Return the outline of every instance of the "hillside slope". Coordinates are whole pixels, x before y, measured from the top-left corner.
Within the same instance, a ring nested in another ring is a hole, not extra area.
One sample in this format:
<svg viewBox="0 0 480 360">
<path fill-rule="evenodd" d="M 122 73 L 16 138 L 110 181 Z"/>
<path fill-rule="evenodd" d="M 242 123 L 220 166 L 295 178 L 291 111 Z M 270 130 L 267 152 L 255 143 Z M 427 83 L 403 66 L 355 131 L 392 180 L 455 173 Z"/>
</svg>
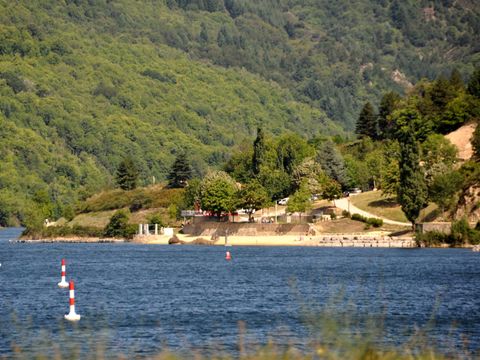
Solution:
<svg viewBox="0 0 480 360">
<path fill-rule="evenodd" d="M 136 160 L 144 184 L 164 179 L 178 150 L 186 149 L 197 174 L 203 173 L 207 167 L 220 165 L 229 158 L 232 148 L 252 140 L 259 125 L 275 135 L 292 131 L 310 138 L 319 134 L 342 134 L 342 127 L 351 128 L 363 102 L 391 89 L 402 90 L 391 74 L 404 74 L 406 81 L 414 82 L 424 76 L 432 78 L 457 66 L 463 75 L 469 73 L 478 57 L 479 5 L 472 1 L 431 3 L 357 0 L 353 2 L 267 0 L 260 2 L 252 0 L 170 0 L 138 1 L 78 0 L 33 2 L 0 0 L 0 208 L 0 225 L 37 214 L 55 217 L 70 212 L 77 199 L 112 185 L 112 176 L 122 158 L 128 155 Z"/>
</svg>

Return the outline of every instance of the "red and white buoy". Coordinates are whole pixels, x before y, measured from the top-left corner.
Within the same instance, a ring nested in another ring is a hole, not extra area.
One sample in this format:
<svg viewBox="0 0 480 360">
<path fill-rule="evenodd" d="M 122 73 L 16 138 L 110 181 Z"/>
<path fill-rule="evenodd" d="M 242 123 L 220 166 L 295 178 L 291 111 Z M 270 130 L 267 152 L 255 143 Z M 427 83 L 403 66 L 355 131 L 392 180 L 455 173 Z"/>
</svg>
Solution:
<svg viewBox="0 0 480 360">
<path fill-rule="evenodd" d="M 61 282 L 57 283 L 60 288 L 66 288 L 70 285 L 66 282 L 66 264 L 65 259 L 62 259 L 61 262 Z"/>
<path fill-rule="evenodd" d="M 231 260 L 231 255 L 229 251 L 226 251 L 226 255 L 225 259 L 228 261 Z"/>
<path fill-rule="evenodd" d="M 75 312 L 75 305 L 74 286 L 74 282 L 71 280 L 69 284 L 69 288 L 70 304 L 69 313 L 65 315 L 64 316 L 66 320 L 72 321 L 76 321 L 80 320 L 81 316 Z"/>
</svg>

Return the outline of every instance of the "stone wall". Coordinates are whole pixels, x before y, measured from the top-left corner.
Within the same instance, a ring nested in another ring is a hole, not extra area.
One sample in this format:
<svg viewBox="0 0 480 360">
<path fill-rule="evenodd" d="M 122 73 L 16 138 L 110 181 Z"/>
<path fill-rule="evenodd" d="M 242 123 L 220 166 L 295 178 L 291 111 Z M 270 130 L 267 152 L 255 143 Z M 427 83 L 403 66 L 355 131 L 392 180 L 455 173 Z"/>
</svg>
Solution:
<svg viewBox="0 0 480 360">
<path fill-rule="evenodd" d="M 308 242 L 313 246 L 336 247 L 361 247 L 368 248 L 366 247 L 409 248 L 418 247 L 414 239 L 409 237 L 401 238 L 386 236 L 356 235 L 337 235 L 333 234 L 331 235 L 323 235 L 309 238 Z"/>
<path fill-rule="evenodd" d="M 260 223 L 232 223 L 210 222 L 204 222 L 196 224 L 189 224 L 184 226 L 182 233 L 195 236 L 225 236 L 225 234 L 230 235 L 246 236 L 277 235 L 307 235 L 310 230 L 310 226 L 307 224 L 273 224 L 269 223 L 265 224 Z"/>
<path fill-rule="evenodd" d="M 451 223 L 449 222 L 428 222 L 426 223 L 420 223 L 416 224 L 416 228 L 417 232 L 422 234 L 428 232 L 434 231 L 446 234 L 450 234 L 451 228 Z"/>
</svg>

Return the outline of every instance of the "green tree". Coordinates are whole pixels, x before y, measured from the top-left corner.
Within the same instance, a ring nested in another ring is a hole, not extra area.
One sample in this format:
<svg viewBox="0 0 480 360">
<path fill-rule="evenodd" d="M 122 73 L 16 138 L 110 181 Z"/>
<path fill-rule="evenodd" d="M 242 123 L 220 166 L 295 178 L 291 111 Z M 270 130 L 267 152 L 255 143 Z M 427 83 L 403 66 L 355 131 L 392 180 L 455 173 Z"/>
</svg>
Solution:
<svg viewBox="0 0 480 360">
<path fill-rule="evenodd" d="M 182 188 L 188 185 L 188 180 L 192 178 L 192 168 L 185 152 L 181 151 L 177 156 L 171 168 L 169 175 L 167 176 L 168 182 L 168 186 L 172 188 Z"/>
<path fill-rule="evenodd" d="M 413 228 L 415 229 L 415 222 L 419 215 L 421 210 L 427 205 L 427 189 L 423 173 L 420 167 L 419 146 L 415 137 L 415 133 L 412 125 L 408 126 L 404 126 L 399 132 L 400 153 L 399 170 L 399 183 L 397 199 L 408 220 L 412 223 Z"/>
<path fill-rule="evenodd" d="M 219 216 L 224 212 L 231 212 L 237 208 L 237 196 L 238 188 L 234 180 L 226 173 L 222 171 L 212 171 L 205 176 L 200 186 L 201 204 L 203 210 L 210 211 Z"/>
<path fill-rule="evenodd" d="M 290 196 L 288 201 L 286 210 L 292 213 L 296 212 L 303 213 L 311 208 L 311 204 L 310 197 L 311 195 L 306 184 L 302 184 L 298 190 L 294 194 Z"/>
<path fill-rule="evenodd" d="M 108 237 L 125 238 L 130 238 L 134 235 L 136 230 L 135 227 L 128 224 L 129 218 L 129 212 L 122 210 L 118 210 L 111 217 L 109 222 L 106 226 L 104 230 L 104 236 Z"/>
<path fill-rule="evenodd" d="M 257 130 L 257 136 L 253 144 L 253 149 L 252 166 L 253 172 L 256 176 L 260 173 L 260 169 L 262 165 L 265 161 L 266 149 L 265 139 L 263 129 L 259 127 Z"/>
<path fill-rule="evenodd" d="M 209 37 L 206 25 L 203 21 L 201 24 L 201 29 L 199 35 L 199 39 L 200 43 L 204 45 L 208 44 L 209 40 Z"/>
<path fill-rule="evenodd" d="M 373 139 L 377 139 L 378 125 L 378 120 L 375 114 L 374 109 L 371 103 L 367 102 L 363 107 L 360 113 L 359 117 L 357 121 L 355 133 L 361 135 L 367 136 Z"/>
<path fill-rule="evenodd" d="M 277 139 L 277 150 L 278 164 L 288 175 L 292 175 L 295 167 L 303 161 L 307 157 L 314 155 L 314 150 L 307 143 L 303 138 L 296 134 L 284 134 Z"/>
<path fill-rule="evenodd" d="M 457 148 L 448 140 L 443 136 L 439 134 L 430 134 L 427 138 L 420 146 L 421 153 L 420 157 L 423 164 L 423 168 L 427 185 L 429 187 L 436 176 L 450 172 L 457 159 Z"/>
<path fill-rule="evenodd" d="M 322 194 L 322 197 L 330 201 L 334 201 L 335 199 L 340 198 L 342 194 L 341 191 L 341 187 L 339 183 L 332 179 L 328 179 L 324 187 L 324 190 Z"/>
<path fill-rule="evenodd" d="M 457 68 L 455 68 L 451 71 L 449 80 L 450 86 L 457 90 L 463 89 L 464 87 L 464 83 L 461 75 Z"/>
<path fill-rule="evenodd" d="M 471 140 L 473 149 L 474 149 L 474 154 L 477 161 L 480 161 L 480 123 L 477 122 L 476 128 L 474 132 Z"/>
<path fill-rule="evenodd" d="M 131 190 L 136 188 L 139 175 L 139 172 L 136 167 L 133 160 L 129 156 L 121 161 L 117 169 L 116 176 L 116 181 L 119 187 L 124 190 Z"/>
<path fill-rule="evenodd" d="M 320 165 L 312 158 L 305 158 L 301 164 L 297 165 L 293 172 L 293 182 L 295 189 L 299 189 L 303 182 L 305 183 L 307 188 L 311 194 L 317 194 L 321 192 L 322 188 L 321 179 L 323 178 L 324 174 Z"/>
<path fill-rule="evenodd" d="M 346 186 L 349 182 L 345 165 L 344 161 L 342 156 L 335 146 L 335 144 L 329 140 L 322 143 L 319 147 L 316 160 L 317 159 L 326 175 L 333 179 L 339 183 L 343 186 Z"/>
<path fill-rule="evenodd" d="M 382 98 L 379 107 L 378 119 L 378 123 L 379 135 L 381 139 L 392 139 L 394 135 L 395 128 L 395 124 L 392 120 L 390 116 L 397 106 L 401 98 L 400 95 L 394 92 L 387 92 Z"/>
<path fill-rule="evenodd" d="M 442 213 L 449 209 L 452 204 L 456 201 L 455 194 L 460 190 L 463 183 L 463 178 L 458 171 L 450 171 L 450 172 L 438 174 L 433 180 L 431 185 L 428 190 L 429 190 L 429 198 L 434 202 L 440 207 Z"/>
<path fill-rule="evenodd" d="M 467 85 L 467 89 L 470 94 L 478 98 L 480 98 L 480 67 L 477 67 L 474 72 L 470 78 L 468 83 Z"/>
<path fill-rule="evenodd" d="M 183 209 L 190 209 L 195 208 L 196 211 L 200 208 L 201 200 L 201 180 L 195 178 L 189 181 L 184 193 L 183 198 Z"/>
<path fill-rule="evenodd" d="M 252 215 L 255 210 L 261 209 L 267 205 L 270 199 L 267 192 L 263 186 L 255 179 L 248 183 L 240 190 L 238 207 L 246 210 L 249 216 L 249 221 L 252 221 Z"/>
</svg>

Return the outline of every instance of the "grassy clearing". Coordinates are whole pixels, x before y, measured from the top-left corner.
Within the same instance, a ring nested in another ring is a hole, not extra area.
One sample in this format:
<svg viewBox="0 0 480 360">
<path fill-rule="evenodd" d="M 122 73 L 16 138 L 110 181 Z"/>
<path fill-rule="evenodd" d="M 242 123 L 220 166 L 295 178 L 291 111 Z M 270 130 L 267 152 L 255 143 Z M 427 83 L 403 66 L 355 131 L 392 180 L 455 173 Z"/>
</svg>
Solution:
<svg viewBox="0 0 480 360">
<path fill-rule="evenodd" d="M 139 188 L 129 191 L 125 191 L 120 189 L 116 189 L 102 192 L 93 196 L 78 206 L 78 212 L 82 213 L 97 212 L 117 209 L 134 207 L 135 210 L 153 208 L 166 208 L 172 204 L 180 202 L 184 189 L 170 189 L 166 188 L 162 185 L 154 185 L 149 187 Z"/>
<path fill-rule="evenodd" d="M 327 233 L 351 234 L 354 233 L 366 233 L 374 231 L 377 232 L 381 231 L 390 233 L 399 231 L 405 228 L 396 225 L 384 224 L 380 228 L 367 227 L 366 224 L 361 222 L 352 220 L 348 218 L 341 218 L 336 220 L 316 223 L 315 226 L 320 232 Z"/>
<path fill-rule="evenodd" d="M 390 197 L 382 196 L 382 191 L 371 191 L 369 192 L 362 193 L 355 195 L 351 195 L 350 198 L 352 204 L 360 209 L 381 217 L 384 217 L 391 220 L 403 222 L 409 222 L 401 209 L 401 206 L 396 201 L 394 197 Z M 427 208 L 422 210 L 420 216 L 420 221 L 430 221 L 434 220 L 437 207 L 435 204 L 431 203 Z"/>
</svg>

